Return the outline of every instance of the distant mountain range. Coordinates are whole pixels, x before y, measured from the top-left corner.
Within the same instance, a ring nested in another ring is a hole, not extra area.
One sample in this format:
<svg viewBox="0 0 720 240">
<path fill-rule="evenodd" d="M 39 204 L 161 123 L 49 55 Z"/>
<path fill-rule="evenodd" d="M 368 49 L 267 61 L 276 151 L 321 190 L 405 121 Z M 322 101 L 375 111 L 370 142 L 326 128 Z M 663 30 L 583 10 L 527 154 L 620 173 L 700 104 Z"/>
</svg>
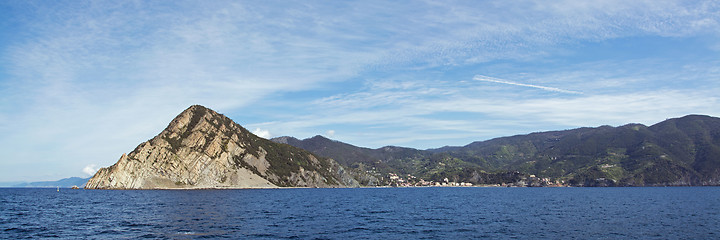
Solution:
<svg viewBox="0 0 720 240">
<path fill-rule="evenodd" d="M 476 142 L 460 147 L 448 147 L 426 150 L 389 146 L 376 149 L 363 148 L 317 136 L 302 140 L 291 137 L 279 137 L 271 140 L 305 149 L 320 156 L 331 158 L 350 169 L 374 174 L 382 179 L 389 174 L 409 175 L 426 180 L 443 181 L 447 178 L 456 182 L 468 182 L 478 184 L 492 184 L 510 182 L 541 186 L 550 183 L 558 183 L 575 186 L 663 186 L 720 185 L 720 118 L 698 115 L 690 115 L 681 118 L 669 119 L 651 126 L 632 124 L 616 127 L 606 126 L 527 134 Z"/>
<path fill-rule="evenodd" d="M 69 188 L 75 186 L 80 187 L 80 188 L 84 187 L 87 182 L 90 178 L 70 177 L 71 178 L 66 178 L 56 181 L 50 181 L 30 182 L 14 184 L 9 186 L 10 187 L 38 188 L 54 188 L 58 187 L 63 188 Z"/>
<path fill-rule="evenodd" d="M 630 124 L 618 127 L 605 126 L 519 135 L 475 142 L 462 146 L 423 150 L 401 147 L 388 146 L 376 149 L 364 148 L 318 136 L 302 140 L 291 137 L 280 137 L 269 140 L 258 137 L 225 116 L 200 105 L 194 105 L 182 112 L 157 136 L 141 144 L 110 167 L 102 168 L 90 179 L 71 178 L 53 182 L 40 182 L 23 185 L 29 187 L 68 187 L 74 185 L 92 189 L 244 188 L 293 187 L 347 187 L 388 185 L 397 186 L 442 185 L 461 186 L 482 184 L 506 186 L 674 186 L 720 185 L 720 118 L 698 115 L 693 115 L 667 120 L 648 127 L 640 124 Z"/>
</svg>

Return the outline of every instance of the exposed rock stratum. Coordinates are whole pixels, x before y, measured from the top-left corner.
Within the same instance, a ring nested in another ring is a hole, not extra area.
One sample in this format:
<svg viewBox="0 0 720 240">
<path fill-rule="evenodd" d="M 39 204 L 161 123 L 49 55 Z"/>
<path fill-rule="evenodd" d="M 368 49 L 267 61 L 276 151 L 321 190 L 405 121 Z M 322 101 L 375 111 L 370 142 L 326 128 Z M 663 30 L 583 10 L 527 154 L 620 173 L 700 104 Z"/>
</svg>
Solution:
<svg viewBox="0 0 720 240">
<path fill-rule="evenodd" d="M 152 139 L 141 144 L 128 154 L 123 154 L 115 165 L 100 169 L 86 184 L 86 189 L 182 189 L 205 188 L 263 188 L 286 187 L 356 187 L 359 183 L 332 159 L 318 157 L 307 151 L 285 144 L 277 143 L 258 137 L 227 117 L 212 110 L 199 105 L 193 105 L 172 120 L 166 129 Z"/>
</svg>

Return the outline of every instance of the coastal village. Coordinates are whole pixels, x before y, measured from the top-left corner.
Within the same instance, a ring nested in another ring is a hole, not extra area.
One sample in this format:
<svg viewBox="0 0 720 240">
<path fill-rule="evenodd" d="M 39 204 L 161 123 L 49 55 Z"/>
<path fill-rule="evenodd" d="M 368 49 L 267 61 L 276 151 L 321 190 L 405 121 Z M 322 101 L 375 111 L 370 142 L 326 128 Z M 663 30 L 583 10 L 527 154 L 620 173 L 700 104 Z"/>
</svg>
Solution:
<svg viewBox="0 0 720 240">
<path fill-rule="evenodd" d="M 439 181 L 427 181 L 409 174 L 405 175 L 404 177 L 395 173 L 389 173 L 387 185 L 383 187 L 566 187 L 565 181 L 561 180 L 555 180 L 548 178 L 539 178 L 534 175 L 530 175 L 526 178 L 514 183 L 488 184 L 475 184 L 468 182 L 458 182 L 452 181 L 446 177 Z"/>
<path fill-rule="evenodd" d="M 420 179 L 414 176 L 409 174 L 404 178 L 394 173 L 389 173 L 389 182 L 388 186 L 395 187 L 412 187 L 435 186 L 441 187 L 458 186 L 473 186 L 473 184 L 468 182 L 455 182 L 451 181 L 447 178 L 444 178 L 442 182 L 428 181 L 423 180 L 425 179 Z"/>
</svg>

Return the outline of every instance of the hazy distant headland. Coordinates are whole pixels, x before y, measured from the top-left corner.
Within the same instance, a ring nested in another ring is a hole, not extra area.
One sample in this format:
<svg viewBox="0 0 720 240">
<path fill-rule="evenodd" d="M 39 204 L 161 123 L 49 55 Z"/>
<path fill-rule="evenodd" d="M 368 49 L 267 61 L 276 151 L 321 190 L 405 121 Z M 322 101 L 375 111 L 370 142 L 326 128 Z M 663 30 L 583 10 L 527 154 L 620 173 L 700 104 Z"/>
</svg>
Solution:
<svg viewBox="0 0 720 240">
<path fill-rule="evenodd" d="M 74 186 L 80 188 L 84 187 L 87 182 L 90 178 L 70 177 L 71 178 L 66 178 L 55 181 L 47 181 L 29 182 L 25 182 L 5 183 L 2 187 L 9 187 L 30 188 L 57 188 L 55 187 L 64 188 L 69 188 Z"/>
</svg>

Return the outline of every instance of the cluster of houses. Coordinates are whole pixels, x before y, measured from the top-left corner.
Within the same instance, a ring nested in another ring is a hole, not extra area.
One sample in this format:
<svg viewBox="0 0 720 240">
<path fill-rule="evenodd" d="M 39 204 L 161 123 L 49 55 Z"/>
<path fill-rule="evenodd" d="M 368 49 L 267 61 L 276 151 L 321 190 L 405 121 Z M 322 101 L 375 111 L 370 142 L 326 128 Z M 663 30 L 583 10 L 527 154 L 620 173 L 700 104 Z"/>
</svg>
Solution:
<svg viewBox="0 0 720 240">
<path fill-rule="evenodd" d="M 421 187 L 425 186 L 430 187 L 430 186 L 445 187 L 467 187 L 474 186 L 473 183 L 467 182 L 457 182 L 451 181 L 447 178 L 445 178 L 441 181 L 427 181 L 416 177 L 409 174 L 404 177 L 394 173 L 389 173 L 389 180 L 387 186 L 396 187 Z M 520 181 L 512 183 L 505 183 L 490 185 L 482 185 L 485 186 L 512 187 L 561 187 L 566 186 L 565 182 L 561 180 L 554 180 L 550 178 L 540 178 L 530 174 L 529 177 L 523 177 Z"/>
<path fill-rule="evenodd" d="M 537 177 L 534 175 L 529 175 L 529 178 L 527 179 L 526 186 L 531 187 L 562 187 L 566 186 L 565 181 L 563 180 L 554 180 L 550 178 L 541 178 Z"/>
<path fill-rule="evenodd" d="M 442 186 L 446 187 L 455 186 L 473 186 L 473 183 L 461 182 L 455 182 L 451 181 L 450 182 L 448 178 L 444 178 L 441 182 L 430 181 L 426 181 L 423 179 L 419 179 L 416 177 L 409 174 L 404 178 L 394 173 L 389 173 L 389 186 L 400 187 L 411 187 L 434 186 Z"/>
</svg>

